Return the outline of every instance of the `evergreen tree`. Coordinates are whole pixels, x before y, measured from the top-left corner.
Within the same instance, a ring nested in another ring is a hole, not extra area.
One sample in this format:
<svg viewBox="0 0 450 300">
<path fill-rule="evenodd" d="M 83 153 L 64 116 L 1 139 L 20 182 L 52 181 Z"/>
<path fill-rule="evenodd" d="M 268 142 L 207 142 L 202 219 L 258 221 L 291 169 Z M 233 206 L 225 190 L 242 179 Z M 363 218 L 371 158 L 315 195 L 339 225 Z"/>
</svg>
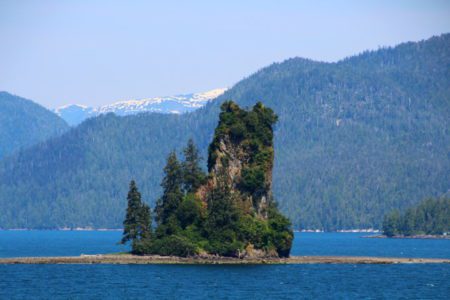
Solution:
<svg viewBox="0 0 450 300">
<path fill-rule="evenodd" d="M 147 240 L 151 239 L 152 235 L 152 220 L 151 211 L 150 207 L 146 204 L 144 202 L 141 207 L 139 212 L 138 225 L 139 237 L 140 235 L 141 240 Z"/>
<path fill-rule="evenodd" d="M 137 188 L 135 181 L 131 180 L 129 187 L 129 190 L 127 198 L 128 204 L 126 213 L 126 217 L 123 223 L 124 225 L 123 237 L 122 238 L 121 243 L 124 244 L 130 241 L 133 243 L 137 240 L 141 238 L 143 233 L 148 234 L 150 218 L 150 214 L 146 214 L 144 213 L 146 205 L 143 207 L 141 196 Z M 148 221 L 144 220 L 144 218 L 148 218 Z"/>
<path fill-rule="evenodd" d="M 189 139 L 188 143 L 186 147 L 183 152 L 186 160 L 182 163 L 183 177 L 183 187 L 186 193 L 191 193 L 196 191 L 201 185 L 205 183 L 206 176 L 202 170 L 200 166 L 201 158 L 199 152 L 192 139 Z"/>
<path fill-rule="evenodd" d="M 143 254 L 147 253 L 151 247 L 153 242 L 152 223 L 151 210 L 149 206 L 143 203 L 140 208 L 137 215 L 138 216 L 137 221 L 137 238 L 132 241 L 132 253 L 137 254 Z"/>
<path fill-rule="evenodd" d="M 164 169 L 165 176 L 162 181 L 161 185 L 163 189 L 163 194 L 161 198 L 157 200 L 156 211 L 156 218 L 158 225 L 162 224 L 166 224 L 170 223 L 171 226 L 175 226 L 175 222 L 176 218 L 174 220 L 175 213 L 183 198 L 182 185 L 182 173 L 181 166 L 176 156 L 175 152 L 171 152 L 168 157 L 166 165 Z"/>
</svg>

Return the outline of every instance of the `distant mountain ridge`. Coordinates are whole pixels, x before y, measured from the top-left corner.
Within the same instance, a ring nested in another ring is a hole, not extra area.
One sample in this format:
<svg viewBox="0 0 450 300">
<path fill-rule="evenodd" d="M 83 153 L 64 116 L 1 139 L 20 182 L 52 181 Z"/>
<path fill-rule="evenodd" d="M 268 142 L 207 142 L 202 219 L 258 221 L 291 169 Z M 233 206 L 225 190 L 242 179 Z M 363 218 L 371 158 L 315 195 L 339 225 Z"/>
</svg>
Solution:
<svg viewBox="0 0 450 300">
<path fill-rule="evenodd" d="M 134 100 L 119 101 L 108 105 L 101 106 L 96 108 L 78 104 L 74 104 L 62 106 L 53 111 L 72 126 L 77 125 L 88 118 L 97 116 L 101 114 L 112 113 L 121 116 L 135 114 L 145 112 L 154 112 L 168 114 L 180 114 L 193 111 L 203 106 L 209 101 L 216 98 L 225 92 L 226 88 L 220 88 L 198 93 L 185 94 L 173 96 L 157 97 Z"/>
<path fill-rule="evenodd" d="M 19 150 L 43 141 L 51 137 L 57 136 L 68 130 L 69 128 L 66 122 L 50 111 L 38 104 L 30 100 L 17 96 L 11 94 L 7 92 L 0 92 L 0 159 L 6 156 L 10 155 Z"/>
</svg>

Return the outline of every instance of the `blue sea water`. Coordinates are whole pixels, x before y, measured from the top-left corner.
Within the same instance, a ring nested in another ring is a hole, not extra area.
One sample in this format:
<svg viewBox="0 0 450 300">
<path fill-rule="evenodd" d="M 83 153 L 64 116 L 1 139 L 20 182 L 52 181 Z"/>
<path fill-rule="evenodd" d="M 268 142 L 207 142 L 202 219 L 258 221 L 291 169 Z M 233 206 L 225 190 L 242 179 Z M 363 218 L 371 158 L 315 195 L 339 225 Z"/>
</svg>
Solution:
<svg viewBox="0 0 450 300">
<path fill-rule="evenodd" d="M 0 265 L 0 299 L 176 299 L 362 299 L 450 299 L 450 265 L 445 264 L 377 265 L 308 265 L 202 266 L 178 265 Z M 360 238 L 365 234 L 353 233 L 296 233 L 292 255 L 334 255 L 450 258 L 450 240 L 418 240 L 372 239 Z M 73 255 L 118 252 L 127 249 L 116 244 L 122 233 L 110 231 L 0 231 L 0 257 Z"/>
</svg>

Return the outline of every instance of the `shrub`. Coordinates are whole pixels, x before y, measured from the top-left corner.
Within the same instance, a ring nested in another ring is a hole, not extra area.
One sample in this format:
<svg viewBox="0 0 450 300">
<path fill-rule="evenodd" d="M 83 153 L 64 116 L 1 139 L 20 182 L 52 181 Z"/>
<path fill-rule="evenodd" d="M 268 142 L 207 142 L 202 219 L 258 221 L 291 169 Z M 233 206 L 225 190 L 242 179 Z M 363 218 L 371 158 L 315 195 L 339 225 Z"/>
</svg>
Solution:
<svg viewBox="0 0 450 300">
<path fill-rule="evenodd" d="M 198 254 L 198 250 L 195 244 L 193 243 L 185 237 L 177 235 L 171 235 L 154 241 L 151 246 L 151 253 L 158 254 L 164 256 L 176 256 L 185 257 L 193 255 Z"/>
<path fill-rule="evenodd" d="M 247 167 L 242 170 L 241 179 L 239 186 L 243 191 L 249 194 L 253 194 L 265 188 L 265 178 L 264 171 L 259 167 L 252 167 L 254 168 Z"/>
</svg>

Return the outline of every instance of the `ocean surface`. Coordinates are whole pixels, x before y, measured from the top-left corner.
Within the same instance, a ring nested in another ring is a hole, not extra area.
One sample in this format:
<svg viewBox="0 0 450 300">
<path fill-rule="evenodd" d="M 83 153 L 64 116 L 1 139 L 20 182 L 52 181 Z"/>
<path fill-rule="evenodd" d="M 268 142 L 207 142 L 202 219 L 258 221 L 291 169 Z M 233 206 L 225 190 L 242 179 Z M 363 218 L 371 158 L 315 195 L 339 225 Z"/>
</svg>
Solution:
<svg viewBox="0 0 450 300">
<path fill-rule="evenodd" d="M 181 265 L 0 265 L 0 299 L 187 299 L 368 299 L 450 299 L 450 265 L 445 264 L 431 265 L 312 265 L 199 266 Z M 368 233 L 296 233 L 291 255 L 333 255 L 450 258 L 450 240 L 374 239 L 360 238 Z M 128 250 L 117 244 L 122 232 L 114 231 L 0 231 L 0 257 L 33 256 L 63 256 L 119 252 Z"/>
</svg>

